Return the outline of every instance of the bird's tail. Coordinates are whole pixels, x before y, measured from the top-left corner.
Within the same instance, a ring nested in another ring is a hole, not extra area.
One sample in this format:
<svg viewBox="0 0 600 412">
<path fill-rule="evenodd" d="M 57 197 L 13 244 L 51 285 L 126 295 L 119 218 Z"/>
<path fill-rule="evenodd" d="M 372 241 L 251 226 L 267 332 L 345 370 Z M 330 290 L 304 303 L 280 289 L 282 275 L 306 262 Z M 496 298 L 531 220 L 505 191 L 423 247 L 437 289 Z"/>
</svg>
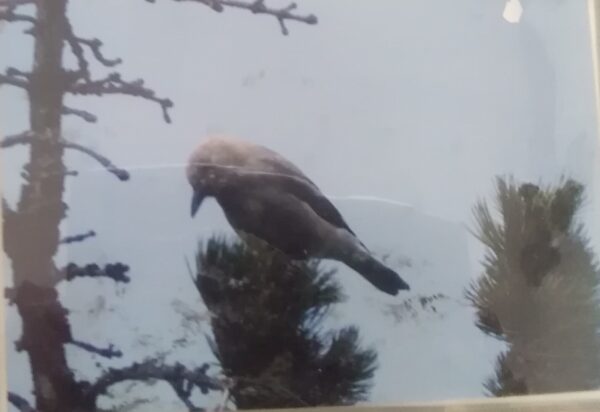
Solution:
<svg viewBox="0 0 600 412">
<path fill-rule="evenodd" d="M 364 277 L 364 278 L 381 291 L 391 295 L 397 295 L 400 290 L 410 290 L 409 286 L 397 273 L 380 262 L 368 254 L 357 253 L 344 260 L 346 264 Z"/>
</svg>

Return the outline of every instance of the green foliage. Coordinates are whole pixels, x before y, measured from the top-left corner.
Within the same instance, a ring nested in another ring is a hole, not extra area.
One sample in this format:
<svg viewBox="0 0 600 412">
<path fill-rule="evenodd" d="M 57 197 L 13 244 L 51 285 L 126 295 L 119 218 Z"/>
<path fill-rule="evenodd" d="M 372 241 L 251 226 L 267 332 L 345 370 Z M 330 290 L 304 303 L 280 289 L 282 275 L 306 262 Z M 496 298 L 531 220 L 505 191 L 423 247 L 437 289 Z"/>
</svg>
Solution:
<svg viewBox="0 0 600 412">
<path fill-rule="evenodd" d="M 300 262 L 292 261 L 275 251 L 256 245 L 251 249 L 241 243 L 212 238 L 198 253 L 196 285 L 211 315 L 211 323 L 214 339 L 212 346 L 224 372 L 234 383 L 231 395 L 238 409 L 244 409 L 325 405 L 349 405 L 366 398 L 376 366 L 376 354 L 373 350 L 360 348 L 358 329 L 348 327 L 332 333 L 323 332 L 322 322 L 330 307 L 343 299 L 339 286 L 333 279 L 334 271 L 323 271 L 317 261 Z"/>
<path fill-rule="evenodd" d="M 517 185 L 513 180 L 497 179 L 497 217 L 484 202 L 480 202 L 473 208 L 477 226 L 475 234 L 488 249 L 483 261 L 485 273 L 467 290 L 467 296 L 477 311 L 478 321 L 477 325 L 482 331 L 507 343 L 509 350 L 498 358 L 495 376 L 484 385 L 490 395 L 497 396 L 593 389 L 600 383 L 600 341 L 597 336 L 600 323 L 600 308 L 597 295 L 600 275 L 594 256 L 583 233 L 582 226 L 575 223 L 576 213 L 583 201 L 583 187 L 573 180 L 562 181 L 555 187 L 541 188 L 532 184 Z"/>
</svg>

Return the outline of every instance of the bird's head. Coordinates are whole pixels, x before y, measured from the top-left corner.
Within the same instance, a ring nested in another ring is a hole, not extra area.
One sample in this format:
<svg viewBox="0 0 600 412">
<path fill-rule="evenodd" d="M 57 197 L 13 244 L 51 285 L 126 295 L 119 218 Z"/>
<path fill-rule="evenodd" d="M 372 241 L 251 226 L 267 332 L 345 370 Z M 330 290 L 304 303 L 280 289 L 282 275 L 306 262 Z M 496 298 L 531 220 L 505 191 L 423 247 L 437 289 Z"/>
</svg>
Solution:
<svg viewBox="0 0 600 412">
<path fill-rule="evenodd" d="M 220 189 L 224 187 L 233 171 L 244 166 L 244 157 L 239 147 L 236 147 L 236 142 L 225 138 L 209 138 L 199 145 L 190 157 L 187 165 L 186 174 L 193 191 L 191 206 L 191 217 L 195 216 L 205 198 L 217 195 Z"/>
<path fill-rule="evenodd" d="M 193 217 L 195 216 L 205 198 L 213 195 L 216 188 L 215 180 L 216 180 L 215 168 L 211 164 L 211 160 L 209 155 L 202 151 L 196 151 L 191 157 L 186 170 L 188 181 L 192 188 L 191 215 Z"/>
</svg>

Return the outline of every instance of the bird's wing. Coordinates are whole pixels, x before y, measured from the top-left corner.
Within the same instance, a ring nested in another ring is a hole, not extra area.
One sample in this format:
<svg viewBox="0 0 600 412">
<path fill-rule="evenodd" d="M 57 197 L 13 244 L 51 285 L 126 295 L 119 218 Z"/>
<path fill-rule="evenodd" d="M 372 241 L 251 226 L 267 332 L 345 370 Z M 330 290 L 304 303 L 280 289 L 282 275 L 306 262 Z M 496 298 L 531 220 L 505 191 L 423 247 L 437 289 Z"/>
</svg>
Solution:
<svg viewBox="0 0 600 412">
<path fill-rule="evenodd" d="M 320 217 L 336 227 L 345 229 L 353 235 L 356 236 L 337 209 L 321 192 L 315 183 L 304 174 L 297 166 L 275 151 L 260 145 L 254 145 L 254 153 L 258 170 L 264 173 L 248 174 L 250 178 L 261 176 L 260 178 L 264 184 L 272 185 L 293 195 L 310 206 Z"/>
<path fill-rule="evenodd" d="M 272 172 L 244 171 L 240 171 L 239 177 L 240 182 L 244 182 L 249 185 L 265 185 L 289 194 L 308 205 L 313 211 L 323 219 L 337 228 L 341 228 L 356 236 L 337 209 L 320 191 L 317 186 L 302 174 L 298 175 Z"/>
<path fill-rule="evenodd" d="M 298 167 L 278 153 L 270 149 L 263 146 L 256 146 L 260 149 L 257 152 L 257 163 L 259 167 L 259 170 L 282 174 L 291 177 L 298 178 L 305 181 L 316 188 L 317 188 L 316 184 L 309 179 Z"/>
</svg>

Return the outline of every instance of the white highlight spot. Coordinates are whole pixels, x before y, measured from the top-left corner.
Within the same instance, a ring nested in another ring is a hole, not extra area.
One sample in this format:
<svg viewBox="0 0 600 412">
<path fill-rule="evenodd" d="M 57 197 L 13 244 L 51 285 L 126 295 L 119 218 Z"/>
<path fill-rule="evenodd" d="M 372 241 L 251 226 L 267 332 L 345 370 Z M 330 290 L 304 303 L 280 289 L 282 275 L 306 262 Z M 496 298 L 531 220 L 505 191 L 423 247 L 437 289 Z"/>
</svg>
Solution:
<svg viewBox="0 0 600 412">
<path fill-rule="evenodd" d="M 519 22 L 521 18 L 523 12 L 523 8 L 519 0 L 508 0 L 505 6 L 503 13 L 503 18 L 508 22 L 514 24 Z"/>
</svg>

